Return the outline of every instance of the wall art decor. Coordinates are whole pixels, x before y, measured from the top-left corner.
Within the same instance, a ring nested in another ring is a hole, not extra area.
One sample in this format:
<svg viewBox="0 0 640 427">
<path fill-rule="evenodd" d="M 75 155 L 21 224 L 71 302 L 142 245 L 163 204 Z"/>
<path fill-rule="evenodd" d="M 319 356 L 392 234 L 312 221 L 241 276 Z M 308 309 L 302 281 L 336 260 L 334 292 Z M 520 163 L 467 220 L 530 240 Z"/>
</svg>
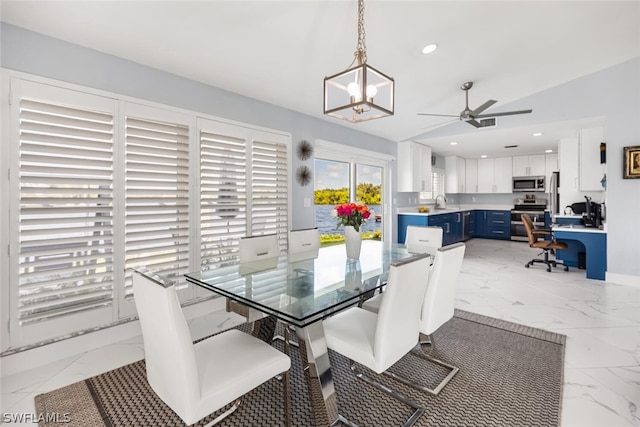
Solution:
<svg viewBox="0 0 640 427">
<path fill-rule="evenodd" d="M 305 140 L 301 140 L 298 144 L 296 149 L 297 155 L 300 160 L 306 160 L 310 158 L 313 154 L 313 146 L 309 141 Z"/>
<path fill-rule="evenodd" d="M 624 159 L 623 174 L 623 178 L 626 179 L 640 178 L 640 146 L 631 146 L 627 147 L 624 147 Z"/>
<path fill-rule="evenodd" d="M 309 167 L 303 165 L 303 166 L 298 167 L 296 171 L 296 179 L 298 183 L 302 186 L 306 186 L 307 185 L 311 182 L 312 178 L 312 172 Z"/>
</svg>

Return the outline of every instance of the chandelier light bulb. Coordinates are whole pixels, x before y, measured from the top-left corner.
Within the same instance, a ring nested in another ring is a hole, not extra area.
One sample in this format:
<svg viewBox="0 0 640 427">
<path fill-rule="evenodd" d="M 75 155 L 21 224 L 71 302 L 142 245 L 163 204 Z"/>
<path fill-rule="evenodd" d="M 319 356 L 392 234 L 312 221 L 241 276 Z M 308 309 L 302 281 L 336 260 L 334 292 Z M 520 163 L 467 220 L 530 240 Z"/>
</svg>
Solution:
<svg viewBox="0 0 640 427">
<path fill-rule="evenodd" d="M 357 82 L 352 82 L 348 84 L 347 89 L 348 92 L 350 96 L 356 97 L 357 96 L 360 94 L 360 87 Z"/>
<path fill-rule="evenodd" d="M 377 87 L 373 85 L 368 85 L 366 89 L 366 95 L 368 99 L 371 99 L 375 97 L 377 93 Z"/>
</svg>

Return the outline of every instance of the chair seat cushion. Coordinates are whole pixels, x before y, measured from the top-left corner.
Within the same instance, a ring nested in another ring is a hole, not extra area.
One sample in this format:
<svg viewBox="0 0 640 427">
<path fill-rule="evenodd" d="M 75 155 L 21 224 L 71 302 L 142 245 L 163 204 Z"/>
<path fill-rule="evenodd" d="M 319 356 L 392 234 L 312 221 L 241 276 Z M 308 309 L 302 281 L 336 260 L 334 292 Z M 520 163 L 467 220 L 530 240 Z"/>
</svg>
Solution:
<svg viewBox="0 0 640 427">
<path fill-rule="evenodd" d="M 230 330 L 201 341 L 194 345 L 199 371 L 201 399 L 198 406 L 196 419 L 200 419 L 238 398 L 275 376 L 290 369 L 290 358 L 286 355 L 259 339 L 237 330 Z"/>
<path fill-rule="evenodd" d="M 328 348 L 333 350 L 356 362 L 376 371 L 373 348 L 374 346 L 377 316 L 375 313 L 359 308 L 353 307 L 324 320 L 323 324 Z M 349 325 L 349 327 L 344 327 L 344 325 Z"/>
</svg>

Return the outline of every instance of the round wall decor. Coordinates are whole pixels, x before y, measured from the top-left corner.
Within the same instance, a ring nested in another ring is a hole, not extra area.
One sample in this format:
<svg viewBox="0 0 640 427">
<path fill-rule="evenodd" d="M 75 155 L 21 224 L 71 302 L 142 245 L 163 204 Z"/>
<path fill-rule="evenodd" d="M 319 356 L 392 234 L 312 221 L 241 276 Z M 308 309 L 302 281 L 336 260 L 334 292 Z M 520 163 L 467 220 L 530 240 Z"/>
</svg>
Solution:
<svg viewBox="0 0 640 427">
<path fill-rule="evenodd" d="M 301 140 L 297 146 L 297 150 L 296 150 L 298 158 L 301 160 L 306 160 L 310 158 L 313 154 L 313 146 L 309 141 L 305 140 Z"/>
<path fill-rule="evenodd" d="M 298 183 L 302 186 L 306 186 L 307 185 L 311 182 L 312 178 L 312 172 L 309 167 L 305 166 L 299 166 L 296 171 L 296 179 Z"/>
</svg>

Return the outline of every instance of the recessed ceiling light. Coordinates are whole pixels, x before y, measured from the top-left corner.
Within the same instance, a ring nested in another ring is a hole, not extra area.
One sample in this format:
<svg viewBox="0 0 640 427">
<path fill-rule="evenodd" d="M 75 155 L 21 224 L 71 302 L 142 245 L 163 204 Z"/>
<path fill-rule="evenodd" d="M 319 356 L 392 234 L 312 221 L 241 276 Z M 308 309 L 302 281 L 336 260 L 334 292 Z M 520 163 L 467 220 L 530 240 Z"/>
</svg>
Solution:
<svg viewBox="0 0 640 427">
<path fill-rule="evenodd" d="M 479 157 L 483 158 L 487 158 L 487 155 L 482 155 Z"/>
<path fill-rule="evenodd" d="M 552 149 L 549 149 L 545 150 L 545 153 L 553 153 L 553 150 Z"/>
<path fill-rule="evenodd" d="M 532 136 L 541 136 L 544 134 L 541 132 L 537 132 L 532 134 L 534 135 Z"/>
<path fill-rule="evenodd" d="M 450 142 L 450 145 L 457 145 L 458 143 L 454 141 Z"/>
<path fill-rule="evenodd" d="M 431 53 L 435 51 L 437 49 L 437 45 L 435 44 L 429 44 L 422 49 L 422 53 L 425 54 Z"/>
</svg>

